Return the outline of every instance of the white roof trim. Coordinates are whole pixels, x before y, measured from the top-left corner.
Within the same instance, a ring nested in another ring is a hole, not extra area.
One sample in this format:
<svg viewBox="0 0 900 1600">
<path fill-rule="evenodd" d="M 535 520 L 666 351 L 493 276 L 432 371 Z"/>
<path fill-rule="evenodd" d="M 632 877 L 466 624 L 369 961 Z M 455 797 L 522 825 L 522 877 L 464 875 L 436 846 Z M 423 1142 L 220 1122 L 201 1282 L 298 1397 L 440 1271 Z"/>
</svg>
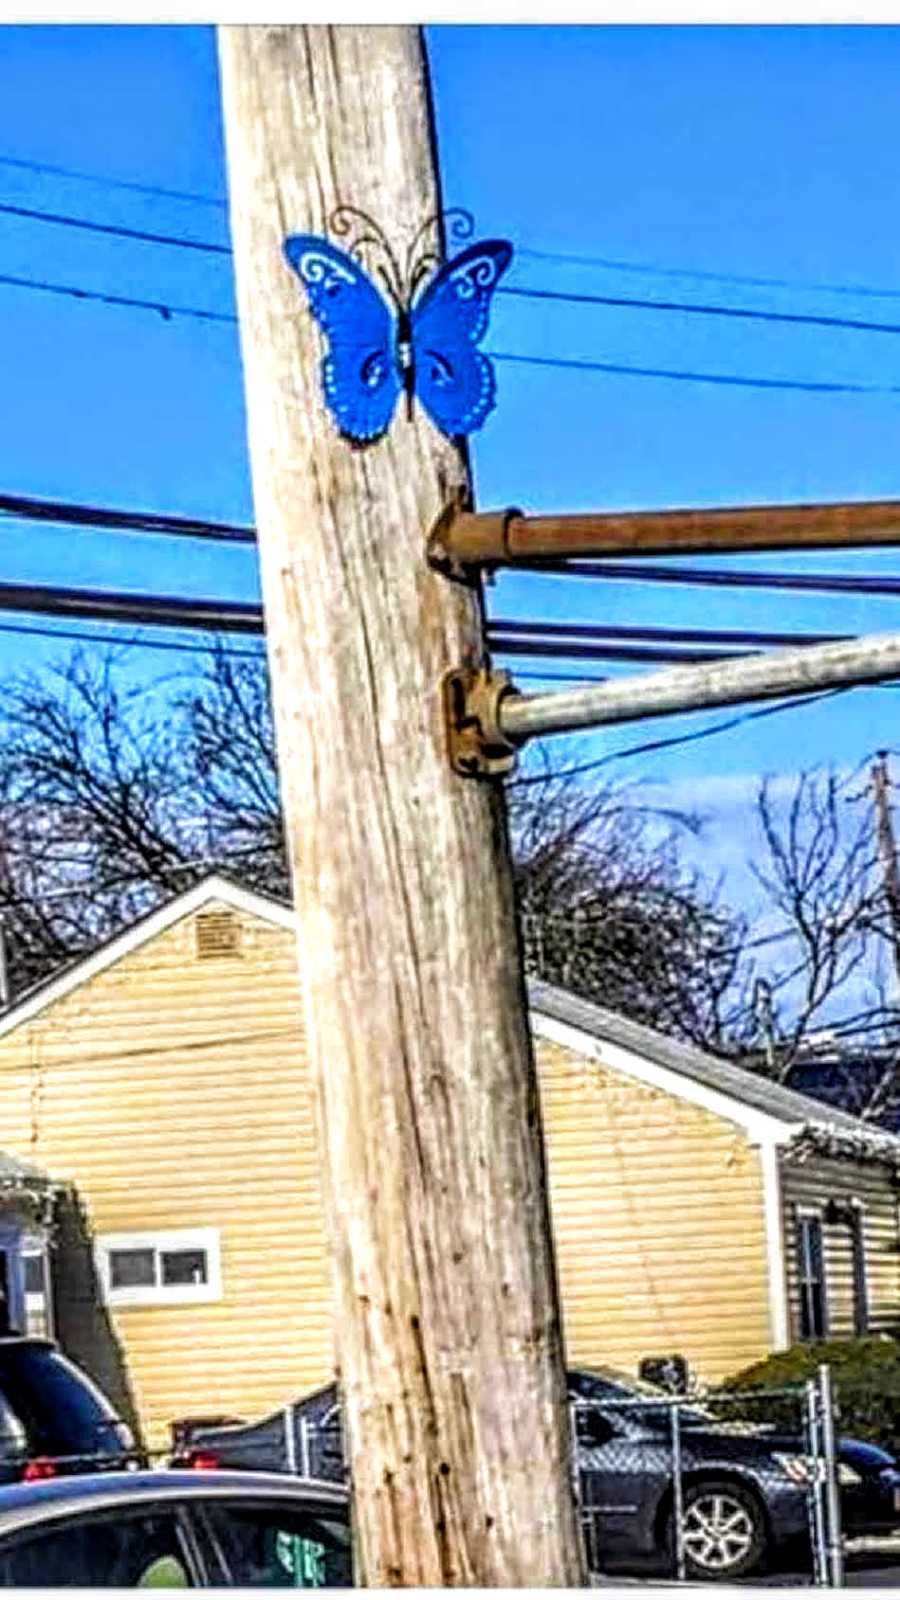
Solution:
<svg viewBox="0 0 900 1600">
<path fill-rule="evenodd" d="M 296 931 L 296 918 L 293 910 L 265 897 L 246 890 L 217 875 L 212 875 L 165 904 L 114 939 L 13 1008 L 0 1019 L 0 1038 L 24 1024 L 146 943 L 211 902 L 223 902 L 240 911 L 291 931 Z"/>
<path fill-rule="evenodd" d="M 754 1142 L 778 1144 L 787 1143 L 801 1130 L 802 1123 L 782 1119 L 753 1107 L 724 1092 L 698 1082 L 689 1076 L 654 1062 L 632 1051 L 532 1009 L 530 1017 L 533 1034 L 601 1063 L 677 1098 L 722 1117 L 744 1129 Z"/>
</svg>

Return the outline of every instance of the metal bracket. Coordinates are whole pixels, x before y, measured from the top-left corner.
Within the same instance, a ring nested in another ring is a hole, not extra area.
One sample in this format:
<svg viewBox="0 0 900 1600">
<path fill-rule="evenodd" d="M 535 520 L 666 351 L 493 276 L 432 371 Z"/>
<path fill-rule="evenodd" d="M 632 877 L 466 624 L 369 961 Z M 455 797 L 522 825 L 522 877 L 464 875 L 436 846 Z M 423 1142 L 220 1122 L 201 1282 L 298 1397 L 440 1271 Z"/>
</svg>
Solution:
<svg viewBox="0 0 900 1600">
<path fill-rule="evenodd" d="M 427 562 L 435 570 L 454 581 L 471 584 L 476 575 L 470 565 L 463 562 L 450 552 L 446 540 L 447 533 L 462 510 L 471 509 L 471 500 L 465 490 L 461 490 L 449 500 L 435 522 L 427 537 L 425 552 Z"/>
<path fill-rule="evenodd" d="M 444 711 L 450 761 L 454 771 L 465 777 L 495 777 L 509 772 L 515 768 L 518 746 L 503 733 L 499 719 L 499 706 L 505 697 L 518 694 L 507 671 L 492 672 L 489 668 L 461 668 L 448 671 L 442 681 Z"/>
</svg>

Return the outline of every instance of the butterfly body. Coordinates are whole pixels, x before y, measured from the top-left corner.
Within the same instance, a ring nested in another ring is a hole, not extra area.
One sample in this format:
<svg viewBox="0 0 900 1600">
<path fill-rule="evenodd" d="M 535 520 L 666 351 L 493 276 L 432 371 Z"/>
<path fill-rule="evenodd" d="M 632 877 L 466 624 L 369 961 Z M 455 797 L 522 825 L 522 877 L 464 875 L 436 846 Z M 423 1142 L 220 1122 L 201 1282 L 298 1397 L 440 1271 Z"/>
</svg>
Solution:
<svg viewBox="0 0 900 1600">
<path fill-rule="evenodd" d="M 476 347 L 486 331 L 493 292 L 513 253 L 507 241 L 489 240 L 471 246 L 436 271 L 413 303 L 389 302 L 355 258 L 318 235 L 292 235 L 284 243 L 285 256 L 303 284 L 311 312 L 328 341 L 322 367 L 323 397 L 341 433 L 358 443 L 370 442 L 387 430 L 399 396 L 405 393 L 409 415 L 414 395 L 439 429 L 450 436 L 465 435 L 479 428 L 495 403 L 495 378 L 489 358 Z"/>
</svg>

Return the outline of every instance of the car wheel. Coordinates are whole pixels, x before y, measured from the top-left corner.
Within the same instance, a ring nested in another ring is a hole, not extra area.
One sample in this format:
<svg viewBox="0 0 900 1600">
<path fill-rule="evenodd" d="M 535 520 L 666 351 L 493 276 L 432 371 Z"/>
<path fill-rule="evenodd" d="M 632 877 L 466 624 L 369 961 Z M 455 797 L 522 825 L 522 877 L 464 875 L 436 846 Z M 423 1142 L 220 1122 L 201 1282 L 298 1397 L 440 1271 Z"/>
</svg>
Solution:
<svg viewBox="0 0 900 1600">
<path fill-rule="evenodd" d="M 704 1581 L 728 1581 L 752 1572 L 761 1562 L 766 1550 L 767 1536 L 763 1512 L 755 1497 L 748 1491 L 731 1482 L 710 1482 L 690 1485 L 683 1496 L 682 1535 L 686 1576 Z M 673 1512 L 669 1519 L 669 1547 L 674 1559 L 676 1550 Z"/>
</svg>

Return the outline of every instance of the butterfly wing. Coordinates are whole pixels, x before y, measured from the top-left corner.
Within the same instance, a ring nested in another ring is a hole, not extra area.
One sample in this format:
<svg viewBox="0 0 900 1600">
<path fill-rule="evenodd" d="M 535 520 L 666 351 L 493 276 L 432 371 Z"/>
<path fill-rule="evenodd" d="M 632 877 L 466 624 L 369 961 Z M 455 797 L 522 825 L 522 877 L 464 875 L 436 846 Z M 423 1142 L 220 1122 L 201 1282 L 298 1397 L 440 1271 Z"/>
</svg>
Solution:
<svg viewBox="0 0 900 1600">
<path fill-rule="evenodd" d="M 322 384 L 325 401 L 341 433 L 355 441 L 366 443 L 387 430 L 401 386 L 395 354 L 395 330 L 393 314 L 369 277 L 352 257 L 319 236 L 300 234 L 286 238 L 283 253 L 303 284 L 311 312 L 329 342 L 322 364 Z"/>
<path fill-rule="evenodd" d="M 495 404 L 496 385 L 493 365 L 476 346 L 486 331 L 493 294 L 512 257 L 512 246 L 503 240 L 489 240 L 470 246 L 437 272 L 411 311 L 416 394 L 437 427 L 447 435 L 467 435 L 480 427 Z"/>
</svg>

